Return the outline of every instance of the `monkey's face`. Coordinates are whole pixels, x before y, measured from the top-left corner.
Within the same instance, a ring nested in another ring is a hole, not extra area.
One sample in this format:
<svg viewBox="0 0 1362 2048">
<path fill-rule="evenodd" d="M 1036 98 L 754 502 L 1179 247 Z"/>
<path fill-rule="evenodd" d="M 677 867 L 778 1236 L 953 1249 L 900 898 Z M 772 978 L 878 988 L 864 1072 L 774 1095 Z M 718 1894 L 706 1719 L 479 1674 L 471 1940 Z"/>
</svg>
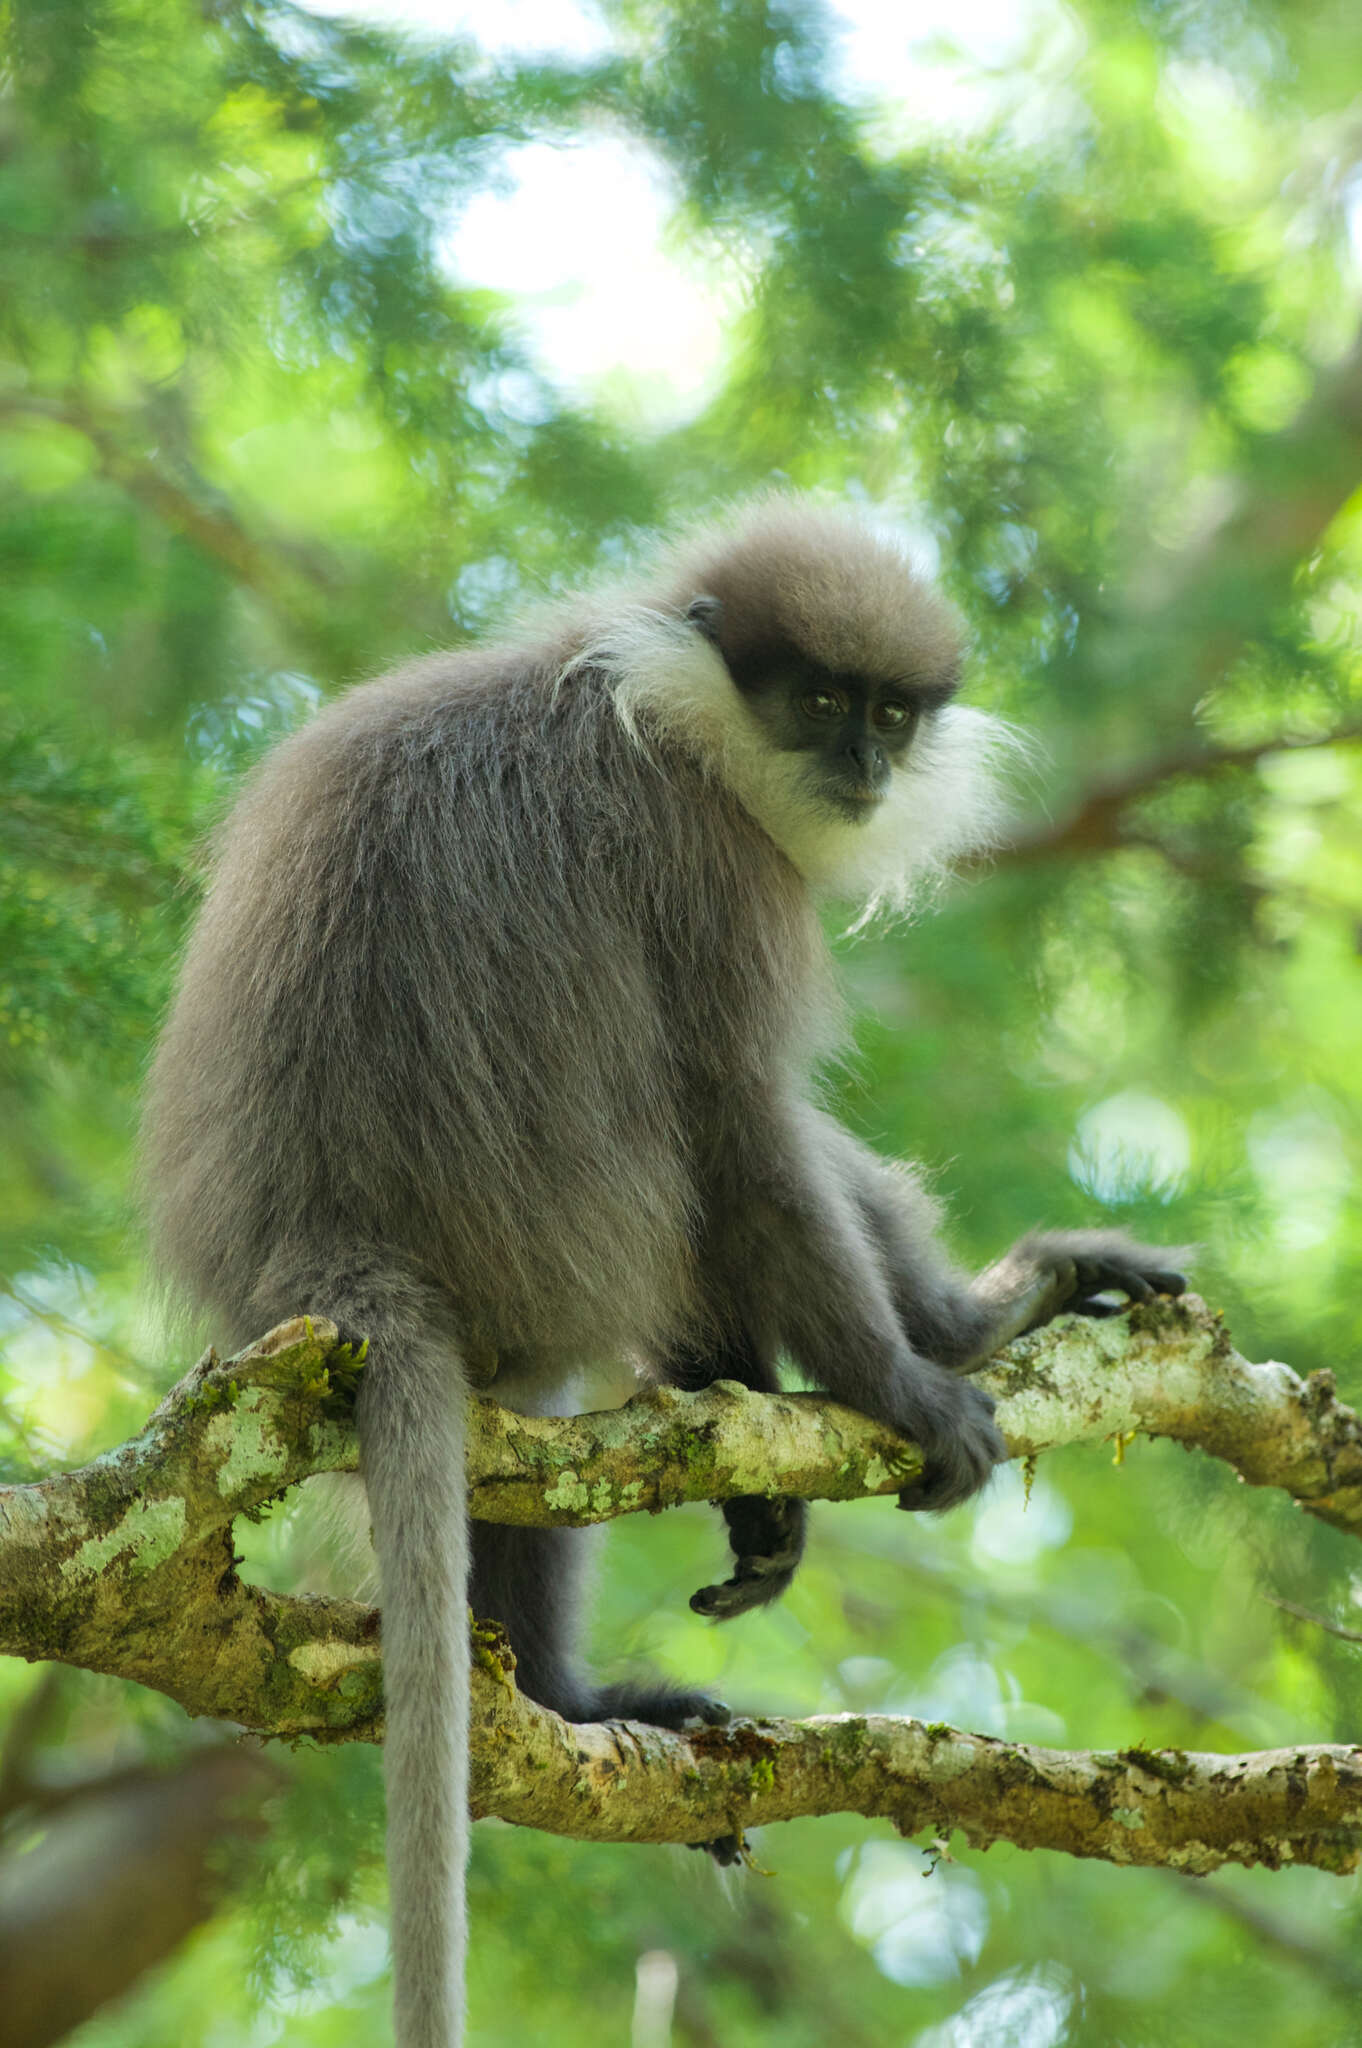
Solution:
<svg viewBox="0 0 1362 2048">
<path fill-rule="evenodd" d="M 745 702 L 773 748 L 804 760 L 803 784 L 811 800 L 846 822 L 859 825 L 870 819 L 890 792 L 895 772 L 905 765 L 924 717 L 932 708 L 920 690 L 905 682 L 873 680 L 859 675 L 833 673 L 807 661 L 786 664 L 758 676 L 734 677 Z"/>
<path fill-rule="evenodd" d="M 998 770 L 1018 744 L 1008 728 L 984 712 L 951 703 L 961 678 L 961 633 L 950 607 L 913 573 L 901 551 L 851 522 L 773 500 L 756 511 L 726 552 L 718 535 L 691 561 L 680 560 L 663 609 L 641 608 L 627 636 L 608 645 L 617 703 L 629 722 L 644 709 L 663 744 L 674 734 L 700 753 L 815 893 L 860 903 L 863 919 L 885 910 L 903 911 L 961 854 L 995 841 L 1006 809 Z M 687 628 L 708 650 L 688 644 Z"/>
<path fill-rule="evenodd" d="M 851 823 L 865 822 L 888 794 L 893 775 L 911 746 L 923 711 L 904 687 L 851 675 L 835 675 L 808 665 L 796 674 L 773 678 L 766 689 L 748 693 L 748 703 L 779 750 L 806 757 L 810 792 Z"/>
<path fill-rule="evenodd" d="M 712 596 L 693 600 L 686 617 L 721 654 L 739 695 L 769 745 L 782 755 L 800 757 L 804 768 L 799 778 L 802 795 L 820 810 L 852 825 L 867 823 L 890 793 L 896 772 L 906 765 L 921 727 L 953 694 L 957 679 L 955 664 L 941 674 L 879 678 L 848 669 L 831 669 L 779 632 L 743 642 L 726 607 Z"/>
</svg>

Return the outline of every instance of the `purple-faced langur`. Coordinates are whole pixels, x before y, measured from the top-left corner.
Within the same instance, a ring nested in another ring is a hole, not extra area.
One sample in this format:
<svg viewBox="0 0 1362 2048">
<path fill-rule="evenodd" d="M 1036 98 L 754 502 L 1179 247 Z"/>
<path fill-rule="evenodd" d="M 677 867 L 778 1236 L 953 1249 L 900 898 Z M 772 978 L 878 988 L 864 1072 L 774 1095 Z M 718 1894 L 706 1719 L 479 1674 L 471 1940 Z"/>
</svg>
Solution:
<svg viewBox="0 0 1362 2048">
<path fill-rule="evenodd" d="M 470 1383 L 526 1410 L 568 1401 L 602 1362 L 635 1359 L 661 1380 L 695 1390 L 721 1378 L 772 1391 L 782 1353 L 817 1387 L 916 1440 L 926 1463 L 904 1506 L 942 1509 L 971 1496 L 1006 1452 L 988 1397 L 969 1375 L 1001 1344 L 1064 1309 L 1101 1312 L 1108 1288 L 1138 1300 L 1183 1286 L 1167 1255 L 1110 1232 L 1035 1234 L 973 1281 L 940 1248 L 932 1202 L 914 1171 L 875 1156 L 819 1107 L 814 1075 L 843 1033 L 817 906 L 826 895 L 899 910 L 944 866 L 997 831 L 996 763 L 1009 741 L 996 720 L 953 703 L 961 665 L 957 622 L 889 536 L 814 502 L 776 496 L 663 552 L 647 579 L 569 598 L 499 644 L 419 659 L 344 695 L 260 762 L 218 839 L 210 884 L 151 1076 L 143 1148 L 156 1258 L 167 1285 L 237 1344 L 291 1315 L 319 1311 L 368 1349 L 357 1402 L 361 1466 L 380 1573 L 393 1957 L 399 2048 L 450 2048 L 461 2039 L 469 1607 L 507 1626 L 525 1693 L 573 1720 L 628 1717 L 670 1726 L 727 1712 L 703 1694 L 655 1684 L 597 1685 L 574 1656 L 577 1531 L 466 1526 L 463 1416 Z M 725 1506 L 735 1567 L 691 1605 L 722 1618 L 772 1599 L 790 1582 L 804 1541 L 804 1503 L 751 1496 Z"/>
</svg>

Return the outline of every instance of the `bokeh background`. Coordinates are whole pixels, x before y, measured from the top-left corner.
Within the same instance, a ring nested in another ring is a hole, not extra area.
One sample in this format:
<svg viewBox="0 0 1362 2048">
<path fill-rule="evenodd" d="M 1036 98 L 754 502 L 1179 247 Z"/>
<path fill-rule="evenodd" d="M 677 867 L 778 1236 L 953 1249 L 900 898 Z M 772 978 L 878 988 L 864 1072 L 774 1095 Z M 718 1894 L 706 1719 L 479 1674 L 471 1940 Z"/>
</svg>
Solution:
<svg viewBox="0 0 1362 2048">
<path fill-rule="evenodd" d="M 1362 1398 L 1362 673 L 1361 20 L 1355 0 L 842 0 L 546 0 L 337 14 L 264 0 L 7 0 L 0 33 L 0 1471 L 32 1477 L 121 1441 L 180 1370 L 144 1319 L 130 1157 L 138 1083 L 198 884 L 200 838 L 257 752 L 348 679 L 488 629 L 516 601 L 624 559 L 667 520 L 774 480 L 850 498 L 903 530 L 970 621 L 973 697 L 1040 736 L 1013 846 L 914 927 L 838 942 L 858 1014 L 856 1058 L 831 1082 L 843 1114 L 876 1144 L 930 1163 L 962 1254 L 982 1262 L 1032 1222 L 1102 1218 L 1201 1247 L 1195 1272 L 1247 1356 L 1336 1369 L 1346 1398 Z M 576 1845 L 484 1823 L 474 1859 L 473 2040 L 633 2048 L 1087 2048 L 1353 2048 L 1362 2038 L 1362 1917 L 1357 1882 L 1305 1871 L 1181 1879 L 999 1849 L 951 1856 L 851 1818 L 771 1829 L 736 1882 L 682 1851 Z M 1220 1749 L 1359 1737 L 1360 1646 L 1272 1603 L 1362 1628 L 1362 1571 L 1346 1540 L 1179 1449 L 1056 1455 L 947 1519 L 909 1519 L 882 1502 L 819 1509 L 808 1565 L 782 1608 L 715 1630 L 685 1608 L 722 1553 L 717 1517 L 690 1511 L 610 1530 L 594 1626 L 599 1661 L 645 1660 L 764 1711 L 889 1710 L 1076 1748 L 1163 1744 Z M 84 2048 L 310 2048 L 387 2039 L 378 1755 L 281 1751 L 264 1775 L 166 1701 L 113 1680 L 0 1665 L 0 1937 L 52 1948 L 51 2040 L 82 2020 Z M 300 1514 L 242 1531 L 252 1572 L 295 1586 L 337 1573 Z"/>
</svg>

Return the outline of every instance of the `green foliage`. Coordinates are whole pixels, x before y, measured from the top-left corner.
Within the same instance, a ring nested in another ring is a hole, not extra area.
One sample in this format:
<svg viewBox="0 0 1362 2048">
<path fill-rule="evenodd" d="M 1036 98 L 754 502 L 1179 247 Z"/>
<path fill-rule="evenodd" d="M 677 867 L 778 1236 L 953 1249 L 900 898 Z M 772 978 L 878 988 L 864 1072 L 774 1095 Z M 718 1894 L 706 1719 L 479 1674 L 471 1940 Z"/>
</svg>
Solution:
<svg viewBox="0 0 1362 2048">
<path fill-rule="evenodd" d="M 961 1252 L 981 1261 L 1033 1221 L 1105 1217 L 1199 1249 L 1195 1272 L 1249 1354 L 1338 1369 L 1344 1398 L 1362 1399 L 1362 1107 L 1360 1101 L 1362 375 L 1348 356 L 1356 310 L 1358 34 L 1345 0 L 1039 8 L 993 68 L 937 44 L 875 93 L 847 84 L 836 20 L 807 0 L 609 0 L 599 55 L 492 57 L 469 34 L 402 37 L 270 0 L 185 9 L 161 0 L 11 0 L 0 12 L 0 1270 L 0 1455 L 13 1473 L 92 1453 L 136 1427 L 175 1360 L 142 1367 L 129 1187 L 136 1083 L 195 893 L 199 840 L 260 748 L 357 674 L 488 627 L 519 598 L 626 555 L 640 530 L 774 478 L 844 493 L 908 522 L 970 621 L 975 695 L 1039 732 L 1044 751 L 1021 794 L 1029 839 L 917 927 L 843 944 L 859 1046 L 834 1085 L 844 1115 L 887 1150 L 924 1157 L 950 1202 Z M 729 1897 L 701 1858 L 478 1830 L 473 2006 L 480 2042 L 625 2040 L 642 1956 L 674 1958 L 676 2043 L 1181 2043 L 1338 2048 L 1356 2036 L 1356 1887 L 1302 1871 L 1200 1885 L 1001 1851 L 952 1863 L 856 1822 L 773 1831 Z M 714 1576 L 715 1523 L 691 1512 L 613 1530 L 597 1632 L 602 1662 L 635 1654 L 762 1710 L 876 1709 L 1126 1754 L 1356 1737 L 1357 1647 L 1281 1616 L 1260 1591 L 1346 1616 L 1357 1572 L 1342 1539 L 1178 1452 L 1136 1443 L 1121 1466 L 1071 1453 L 935 1526 L 872 1502 L 818 1513 L 811 1563 L 783 1608 L 719 1632 L 686 1613 L 683 1595 Z M 193 1950 L 86 2031 L 90 2045 L 384 2038 L 377 1758 L 300 1752 L 257 1858 Z M 726 312 L 718 372 L 690 401 L 651 408 L 646 377 L 561 375 L 533 338 L 536 305 L 456 273 L 448 235 L 532 143 L 579 151 L 623 138 L 671 181 L 671 244 Z M 68 1774 L 184 1742 L 178 1713 L 134 1689 L 72 1678 L 42 1738 Z M 292 1510 L 240 1536 L 257 1573 L 343 1588 L 346 1572 Z"/>
</svg>

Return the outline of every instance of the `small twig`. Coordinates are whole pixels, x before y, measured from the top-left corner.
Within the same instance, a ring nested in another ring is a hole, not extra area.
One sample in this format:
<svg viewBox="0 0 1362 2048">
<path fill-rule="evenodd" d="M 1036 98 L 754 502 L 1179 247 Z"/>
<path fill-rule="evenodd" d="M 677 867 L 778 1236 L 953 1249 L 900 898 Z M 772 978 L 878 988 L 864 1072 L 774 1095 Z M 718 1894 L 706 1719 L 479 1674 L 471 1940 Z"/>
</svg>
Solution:
<svg viewBox="0 0 1362 2048">
<path fill-rule="evenodd" d="M 1092 853 L 1140 845 L 1173 859 L 1171 852 L 1157 836 L 1130 824 L 1131 807 L 1172 781 L 1212 779 L 1236 769 L 1253 766 L 1268 756 L 1362 742 L 1362 720 L 1351 720 L 1314 735 L 1285 735 L 1279 733 L 1237 746 L 1192 744 L 1144 759 L 1119 776 L 1088 789 L 1069 814 L 1021 834 L 989 857 L 989 865 L 1017 864 L 1079 852 Z"/>
<path fill-rule="evenodd" d="M 29 1290 L 8 1276 L 0 1275 L 0 1291 L 9 1296 L 32 1319 L 58 1335 L 75 1339 L 114 1364 L 133 1371 L 143 1380 L 151 1379 L 147 1365 L 124 1347 L 75 1321 L 64 1313 L 45 1304 Z"/>
<path fill-rule="evenodd" d="M 1342 1640 L 1362 1644 L 1362 1630 L 1354 1629 L 1333 1621 L 1293 1602 L 1264 1591 L 1262 1596 L 1269 1604 Z"/>
</svg>

